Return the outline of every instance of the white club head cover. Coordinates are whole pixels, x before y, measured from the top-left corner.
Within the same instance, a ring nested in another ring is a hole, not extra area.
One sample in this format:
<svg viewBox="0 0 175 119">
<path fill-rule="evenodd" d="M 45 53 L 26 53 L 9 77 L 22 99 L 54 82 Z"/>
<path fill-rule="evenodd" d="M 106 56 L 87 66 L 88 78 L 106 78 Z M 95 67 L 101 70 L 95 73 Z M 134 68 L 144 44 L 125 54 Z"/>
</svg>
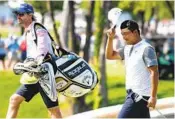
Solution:
<svg viewBox="0 0 175 119">
<path fill-rule="evenodd" d="M 108 20 L 112 22 L 113 25 L 117 25 L 117 22 L 122 12 L 123 11 L 119 8 L 112 8 L 108 13 Z"/>
</svg>

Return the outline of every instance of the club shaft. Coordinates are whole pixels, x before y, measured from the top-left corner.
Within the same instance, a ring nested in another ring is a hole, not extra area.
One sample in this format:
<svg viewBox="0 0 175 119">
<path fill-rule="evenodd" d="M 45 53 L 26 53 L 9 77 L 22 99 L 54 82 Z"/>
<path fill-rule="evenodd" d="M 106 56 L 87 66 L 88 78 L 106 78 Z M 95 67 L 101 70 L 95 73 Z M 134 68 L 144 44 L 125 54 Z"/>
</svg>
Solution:
<svg viewBox="0 0 175 119">
<path fill-rule="evenodd" d="M 155 106 L 156 111 L 165 119 L 168 119 L 158 110 Z M 149 101 L 147 100 L 142 97 L 142 99 L 147 102 Z"/>
</svg>

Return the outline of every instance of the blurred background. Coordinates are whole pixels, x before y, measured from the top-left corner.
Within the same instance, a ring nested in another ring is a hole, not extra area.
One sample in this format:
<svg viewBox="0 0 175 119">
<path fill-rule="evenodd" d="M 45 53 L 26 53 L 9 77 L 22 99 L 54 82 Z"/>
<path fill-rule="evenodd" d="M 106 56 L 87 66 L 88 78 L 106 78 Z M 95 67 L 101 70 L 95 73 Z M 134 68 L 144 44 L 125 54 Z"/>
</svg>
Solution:
<svg viewBox="0 0 175 119">
<path fill-rule="evenodd" d="M 15 63 L 24 60 L 26 56 L 26 50 L 25 41 L 23 34 L 24 29 L 18 25 L 16 18 L 12 12 L 12 9 L 16 7 L 21 3 L 26 2 L 33 5 L 37 21 L 44 24 L 54 38 L 55 41 L 62 47 L 70 51 L 72 51 L 78 54 L 86 60 L 92 66 L 99 76 L 100 82 L 94 90 L 84 96 L 77 98 L 69 98 L 59 94 L 59 100 L 61 111 L 64 117 L 83 112 L 109 106 L 121 104 L 123 103 L 126 95 L 125 88 L 125 73 L 122 61 L 111 61 L 105 59 L 105 49 L 107 38 L 105 31 L 110 28 L 111 24 L 107 18 L 107 14 L 110 9 L 116 7 L 121 8 L 123 12 L 119 19 L 116 31 L 117 34 L 114 40 L 114 48 L 122 47 L 125 44 L 121 36 L 119 26 L 124 20 L 131 19 L 137 21 L 141 30 L 142 38 L 147 41 L 155 47 L 158 58 L 160 78 L 158 90 L 158 98 L 174 97 L 174 34 L 175 30 L 174 9 L 174 1 L 164 1 L 166 0 L 156 1 L 97 1 L 75 0 L 71 1 L 67 0 L 61 1 L 37 1 L 9 0 L 7 1 L 0 1 L 0 76 L 0 118 L 4 118 L 8 107 L 9 98 L 16 90 L 20 84 L 19 82 L 20 76 L 14 75 L 12 70 Z M 29 118 L 47 118 L 48 114 L 45 106 L 39 94 L 29 103 L 24 102 L 21 106 L 18 117 Z"/>
</svg>

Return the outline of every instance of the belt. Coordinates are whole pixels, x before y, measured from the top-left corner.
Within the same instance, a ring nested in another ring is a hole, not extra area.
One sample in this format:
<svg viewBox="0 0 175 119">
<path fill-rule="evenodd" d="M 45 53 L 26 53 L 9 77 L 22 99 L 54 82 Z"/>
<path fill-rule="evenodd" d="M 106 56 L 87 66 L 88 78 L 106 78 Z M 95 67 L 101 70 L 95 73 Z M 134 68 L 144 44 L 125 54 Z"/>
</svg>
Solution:
<svg viewBox="0 0 175 119">
<path fill-rule="evenodd" d="M 130 93 L 131 96 L 134 100 L 136 102 L 140 101 L 141 99 L 146 100 L 147 100 L 151 97 L 147 96 L 143 96 L 136 93 L 131 90 L 133 89 L 128 89 L 127 92 L 128 96 Z"/>
</svg>

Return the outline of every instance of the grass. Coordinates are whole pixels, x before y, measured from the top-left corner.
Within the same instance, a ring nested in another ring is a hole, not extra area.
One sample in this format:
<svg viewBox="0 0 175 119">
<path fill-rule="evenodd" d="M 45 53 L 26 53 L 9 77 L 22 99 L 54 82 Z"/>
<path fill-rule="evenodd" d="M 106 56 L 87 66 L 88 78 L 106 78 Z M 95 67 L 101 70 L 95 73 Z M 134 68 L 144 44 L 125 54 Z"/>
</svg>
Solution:
<svg viewBox="0 0 175 119">
<path fill-rule="evenodd" d="M 12 27 L 5 25 L 6 26 L 0 25 L 1 38 L 6 38 L 10 35 L 9 34 L 17 35 L 15 36 L 20 36 L 20 28 L 18 27 Z"/>
<path fill-rule="evenodd" d="M 20 77 L 21 76 L 18 76 L 14 75 L 12 71 L 0 71 L 0 77 L 1 75 L 0 82 L 0 95 L 1 93 L 0 102 L 0 118 L 4 118 L 6 114 L 8 106 L 9 99 L 11 95 L 15 92 L 20 85 L 19 81 Z M 38 93 L 32 100 L 30 103 L 23 102 L 20 108 L 18 117 L 21 118 L 21 117 L 30 118 L 34 117 L 37 118 L 43 117 L 47 118 L 48 116 L 48 114 L 45 106 L 40 95 Z M 67 110 L 68 105 L 66 104 L 68 103 L 60 104 L 62 107 L 63 110 Z"/>
<path fill-rule="evenodd" d="M 108 99 L 109 106 L 123 103 L 126 95 L 125 89 L 124 68 L 121 62 L 117 61 L 107 61 L 107 79 Z M 14 75 L 12 71 L 0 71 L 0 98 L 0 118 L 4 118 L 6 114 L 8 106 L 9 99 L 10 97 L 20 85 L 19 81 L 20 77 L 21 76 L 18 76 Z M 30 103 L 23 102 L 20 108 L 18 117 L 21 118 L 47 118 L 48 114 L 45 106 L 39 94 L 34 97 Z M 161 98 L 170 97 L 174 96 L 174 80 L 160 80 L 159 83 L 158 94 L 158 98 L 160 99 Z M 67 98 L 63 96 L 59 95 L 60 105 L 60 107 L 64 117 L 71 115 L 72 111 L 71 112 L 71 107 L 73 102 L 73 98 Z M 91 104 L 94 99 L 92 95 L 92 93 L 86 95 L 86 103 Z M 95 88 L 93 92 L 96 92 L 94 91 L 98 89 L 96 88 Z"/>
<path fill-rule="evenodd" d="M 125 86 L 124 68 L 121 61 L 107 61 L 107 77 L 108 77 L 107 81 L 107 85 L 109 90 L 108 91 L 108 95 L 109 103 L 108 101 L 109 106 L 123 103 L 126 95 Z"/>
</svg>

